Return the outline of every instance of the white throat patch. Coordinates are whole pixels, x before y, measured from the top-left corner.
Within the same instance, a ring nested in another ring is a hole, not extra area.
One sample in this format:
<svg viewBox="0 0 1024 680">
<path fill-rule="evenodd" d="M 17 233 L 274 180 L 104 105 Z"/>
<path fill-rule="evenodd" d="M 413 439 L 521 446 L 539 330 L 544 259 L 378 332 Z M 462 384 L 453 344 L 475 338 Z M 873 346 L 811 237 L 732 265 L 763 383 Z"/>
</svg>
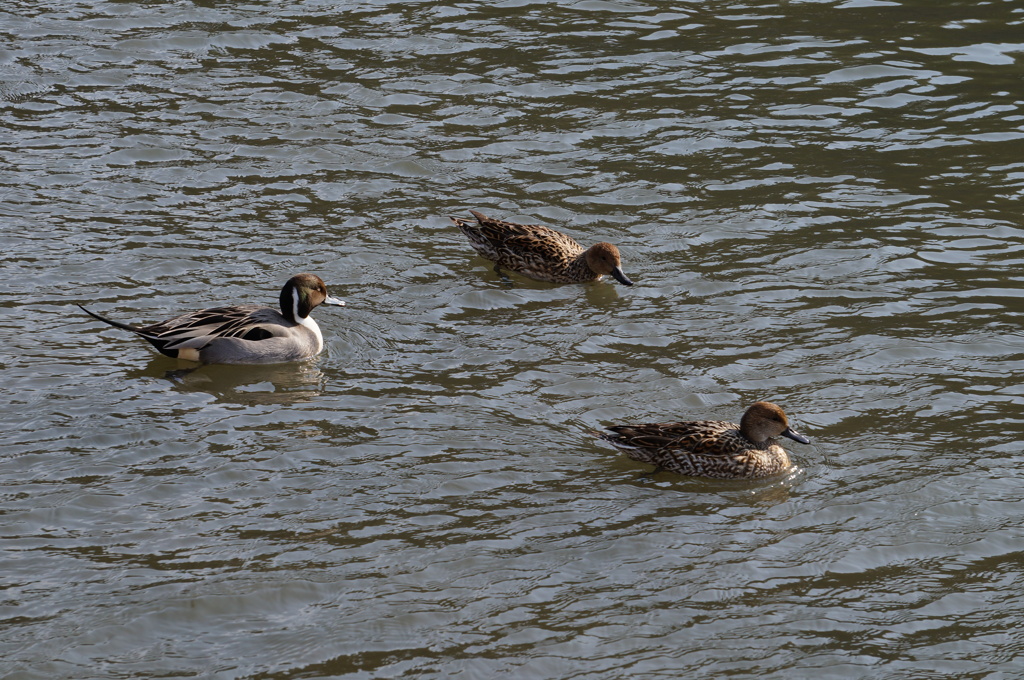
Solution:
<svg viewBox="0 0 1024 680">
<path fill-rule="evenodd" d="M 299 312 L 299 304 L 300 298 L 298 289 L 293 289 L 292 293 L 293 303 L 293 317 L 298 324 L 303 326 L 312 331 L 316 339 L 317 346 L 315 353 L 318 354 L 323 348 L 324 344 L 322 334 L 316 321 L 311 316 L 300 317 Z"/>
</svg>

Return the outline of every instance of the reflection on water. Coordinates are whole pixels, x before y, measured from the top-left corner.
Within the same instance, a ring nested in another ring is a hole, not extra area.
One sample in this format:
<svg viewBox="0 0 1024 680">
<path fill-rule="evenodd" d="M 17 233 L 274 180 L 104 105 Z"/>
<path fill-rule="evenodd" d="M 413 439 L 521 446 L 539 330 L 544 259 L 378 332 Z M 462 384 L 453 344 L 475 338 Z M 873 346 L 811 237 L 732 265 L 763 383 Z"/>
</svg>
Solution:
<svg viewBox="0 0 1024 680">
<path fill-rule="evenodd" d="M 1023 259 L 1019 3 L 838 2 L 686 5 L 648 2 L 291 4 L 20 4 L 2 10 L 7 45 L 0 52 L 1 367 L 0 508 L 5 520 L 0 670 L 9 677 L 572 677 L 738 676 L 917 677 L 925 666 L 946 677 L 1008 676 L 1020 645 L 1018 425 L 1024 354 L 1017 308 Z M 101 301 L 152 319 L 161 311 L 274 299 L 279 284 L 297 271 L 316 271 L 349 304 L 344 313 L 319 315 L 327 350 L 313 361 L 279 366 L 186 368 L 117 333 L 99 333 L 73 305 Z M 816 445 L 792 452 L 800 470 L 782 479 L 737 484 L 655 475 L 588 434 L 610 422 L 732 417 L 757 398 L 779 403 Z M 496 275 L 446 219 L 469 209 L 554 226 L 585 242 L 614 241 L 636 286 L 558 286 Z"/>
<path fill-rule="evenodd" d="M 179 361 L 155 355 L 144 369 L 127 371 L 125 378 L 140 380 L 161 379 L 168 382 L 176 389 L 183 392 L 205 392 L 215 397 L 218 402 L 248 405 L 271 404 L 297 404 L 313 400 L 323 393 L 324 375 L 313 362 L 247 366 L 243 367 L 223 365 L 200 365 L 193 362 Z"/>
</svg>

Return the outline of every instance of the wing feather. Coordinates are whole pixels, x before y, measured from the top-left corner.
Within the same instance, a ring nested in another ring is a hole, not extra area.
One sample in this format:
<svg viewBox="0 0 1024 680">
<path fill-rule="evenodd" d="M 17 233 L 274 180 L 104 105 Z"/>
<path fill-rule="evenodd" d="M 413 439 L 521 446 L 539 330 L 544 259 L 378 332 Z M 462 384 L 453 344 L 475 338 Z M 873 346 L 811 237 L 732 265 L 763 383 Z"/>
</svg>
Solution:
<svg viewBox="0 0 1024 680">
<path fill-rule="evenodd" d="M 206 309 L 186 314 L 167 321 L 139 329 L 140 335 L 159 343 L 166 349 L 171 350 L 186 348 L 201 349 L 218 338 L 238 338 L 255 341 L 278 337 L 285 328 L 279 324 L 286 323 L 279 313 L 267 307 L 251 306 L 236 306 Z"/>
</svg>

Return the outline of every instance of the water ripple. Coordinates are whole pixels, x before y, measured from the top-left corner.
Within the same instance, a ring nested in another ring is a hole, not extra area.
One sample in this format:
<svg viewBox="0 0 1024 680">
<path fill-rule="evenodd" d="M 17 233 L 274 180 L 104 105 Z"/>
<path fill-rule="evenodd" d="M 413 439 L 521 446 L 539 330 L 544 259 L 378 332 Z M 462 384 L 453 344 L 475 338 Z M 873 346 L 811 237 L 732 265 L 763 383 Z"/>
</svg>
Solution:
<svg viewBox="0 0 1024 680">
<path fill-rule="evenodd" d="M 0 74 L 0 213 L 3 217 L 0 492 L 5 557 L 1 669 L 28 678 L 156 676 L 251 677 L 656 677 L 795 674 L 825 678 L 1013 675 L 1019 640 L 1019 386 L 1024 364 L 1018 315 L 1024 233 L 1018 225 L 1022 181 L 1019 14 L 1013 3 L 930 6 L 884 1 L 678 7 L 661 1 L 543 3 L 515 0 L 484 6 L 386 2 L 231 6 L 17 3 L 5 9 Z M 315 270 L 349 306 L 317 313 L 327 351 L 306 365 L 182 370 L 141 341 L 82 316 L 77 303 L 138 323 L 225 301 L 272 303 L 288 275 Z M 777 400 L 816 444 L 790 447 L 799 469 L 781 479 L 733 485 L 654 474 L 589 434 L 614 421 L 738 417 L 753 399 Z M 615 241 L 637 286 L 557 286 L 497 276 L 444 217 L 470 210 L 561 227 L 583 242 Z"/>
</svg>

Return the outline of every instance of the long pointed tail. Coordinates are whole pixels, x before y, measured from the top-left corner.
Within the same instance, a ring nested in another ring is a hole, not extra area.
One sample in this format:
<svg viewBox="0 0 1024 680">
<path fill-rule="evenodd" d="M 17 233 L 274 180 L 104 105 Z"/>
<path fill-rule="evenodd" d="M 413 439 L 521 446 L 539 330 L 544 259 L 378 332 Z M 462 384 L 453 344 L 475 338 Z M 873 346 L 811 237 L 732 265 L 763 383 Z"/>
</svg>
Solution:
<svg viewBox="0 0 1024 680">
<path fill-rule="evenodd" d="M 136 327 L 104 317 L 87 309 L 80 305 L 76 305 L 81 309 L 94 318 L 115 327 L 119 328 L 138 334 L 142 335 L 140 329 Z"/>
</svg>

